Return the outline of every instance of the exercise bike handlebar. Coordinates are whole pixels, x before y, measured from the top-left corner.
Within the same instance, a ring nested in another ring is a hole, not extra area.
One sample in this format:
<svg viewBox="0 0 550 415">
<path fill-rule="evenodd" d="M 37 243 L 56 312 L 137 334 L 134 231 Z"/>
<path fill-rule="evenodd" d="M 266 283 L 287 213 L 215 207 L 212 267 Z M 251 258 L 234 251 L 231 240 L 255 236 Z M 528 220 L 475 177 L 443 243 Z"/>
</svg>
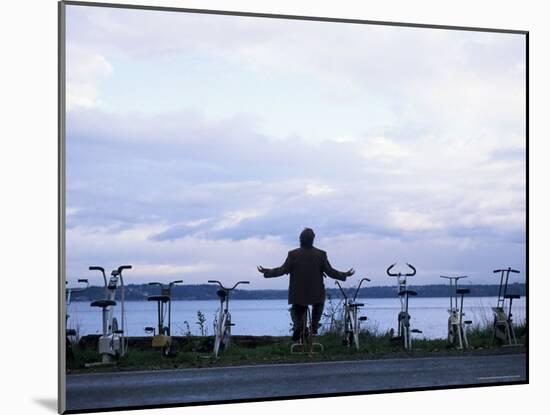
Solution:
<svg viewBox="0 0 550 415">
<path fill-rule="evenodd" d="M 91 271 L 100 271 L 102 274 L 104 280 L 104 284 L 106 288 L 107 286 L 107 281 L 105 273 L 105 269 L 103 267 L 97 266 L 90 266 L 89 269 Z"/>
<path fill-rule="evenodd" d="M 162 287 L 166 284 L 164 284 L 160 282 L 149 282 L 148 285 L 157 285 Z M 177 280 L 169 283 L 167 284 L 170 286 L 183 282 L 183 280 Z"/>
<path fill-rule="evenodd" d="M 362 279 L 361 279 L 356 289 L 353 298 L 353 300 L 354 302 L 356 298 L 358 293 L 361 286 L 364 281 L 369 281 L 370 283 L 370 279 L 366 277 Z M 335 281 L 335 283 L 339 288 L 345 300 L 346 298 L 346 301 L 349 297 L 346 294 L 343 288 L 338 281 Z"/>
<path fill-rule="evenodd" d="M 498 269 L 493 271 L 493 273 L 508 272 L 516 273 L 520 273 L 520 271 L 510 268 L 506 269 Z"/>
<path fill-rule="evenodd" d="M 250 284 L 250 282 L 248 281 L 239 281 L 230 289 L 232 290 L 236 288 L 239 284 Z"/>
<path fill-rule="evenodd" d="M 335 281 L 335 283 L 339 288 L 345 300 L 349 299 L 348 298 L 339 282 L 337 281 Z"/>
<path fill-rule="evenodd" d="M 454 280 L 452 279 L 458 280 L 464 278 L 468 278 L 468 276 L 458 276 L 454 277 L 450 276 L 444 276 L 442 275 L 439 277 L 448 279 L 450 280 Z"/>
<path fill-rule="evenodd" d="M 353 299 L 354 302 L 355 300 L 363 282 L 366 281 L 370 282 L 371 280 L 369 278 L 365 277 L 361 279 L 355 292 Z"/>
<path fill-rule="evenodd" d="M 403 274 L 401 273 L 392 273 L 390 272 L 392 268 L 397 264 L 395 263 L 389 266 L 386 272 L 388 276 L 393 277 L 412 276 L 416 275 L 416 271 L 415 267 L 408 263 L 405 264 L 414 272 L 410 273 Z"/>
<path fill-rule="evenodd" d="M 225 287 L 220 281 L 214 280 L 208 280 L 208 283 L 217 284 L 224 290 L 226 291 L 230 291 L 234 289 L 240 284 L 248 284 L 251 282 L 247 281 L 239 281 L 231 288 Z"/>
<path fill-rule="evenodd" d="M 122 265 L 118 267 L 117 271 L 120 273 L 122 273 L 123 270 L 128 269 L 132 269 L 132 265 Z"/>
</svg>

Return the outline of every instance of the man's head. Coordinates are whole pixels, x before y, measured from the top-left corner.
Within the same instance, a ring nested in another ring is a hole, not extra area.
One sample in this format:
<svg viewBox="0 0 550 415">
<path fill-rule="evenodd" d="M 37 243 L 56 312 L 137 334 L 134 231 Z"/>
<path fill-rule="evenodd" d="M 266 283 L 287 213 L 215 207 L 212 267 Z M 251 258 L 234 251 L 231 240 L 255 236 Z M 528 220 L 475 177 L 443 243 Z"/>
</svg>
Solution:
<svg viewBox="0 0 550 415">
<path fill-rule="evenodd" d="M 300 246 L 304 248 L 311 248 L 313 245 L 313 240 L 314 242 L 315 235 L 314 231 L 310 228 L 304 228 L 304 229 L 301 233 L 299 238 L 300 240 Z"/>
</svg>

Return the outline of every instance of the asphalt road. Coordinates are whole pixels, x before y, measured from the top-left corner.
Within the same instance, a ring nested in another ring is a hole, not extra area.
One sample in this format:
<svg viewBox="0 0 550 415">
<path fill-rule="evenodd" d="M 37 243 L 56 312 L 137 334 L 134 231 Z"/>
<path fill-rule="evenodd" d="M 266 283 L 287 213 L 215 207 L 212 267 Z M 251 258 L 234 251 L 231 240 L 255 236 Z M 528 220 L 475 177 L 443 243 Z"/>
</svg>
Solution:
<svg viewBox="0 0 550 415">
<path fill-rule="evenodd" d="M 275 397 L 287 397 L 303 395 L 330 394 L 471 384 L 493 384 L 503 382 L 526 381 L 526 354 L 508 354 L 502 355 L 389 359 L 363 361 L 321 362 L 298 364 L 281 364 L 174 370 L 84 374 L 67 375 L 67 410 L 75 410 L 185 403 Z"/>
</svg>

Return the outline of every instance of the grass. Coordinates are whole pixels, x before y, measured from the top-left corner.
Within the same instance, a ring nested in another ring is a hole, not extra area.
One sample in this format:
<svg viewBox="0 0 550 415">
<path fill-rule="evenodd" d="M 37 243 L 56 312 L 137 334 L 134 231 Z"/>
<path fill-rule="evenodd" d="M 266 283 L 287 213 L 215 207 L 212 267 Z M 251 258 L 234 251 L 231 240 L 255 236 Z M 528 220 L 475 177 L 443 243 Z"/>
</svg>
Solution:
<svg viewBox="0 0 550 415">
<path fill-rule="evenodd" d="M 128 353 L 118 360 L 116 367 L 85 368 L 85 364 L 99 361 L 96 344 L 97 336 L 85 336 L 78 346 L 73 346 L 73 357 L 68 362 L 69 372 L 113 370 L 150 370 L 260 364 L 271 363 L 288 363 L 364 359 L 376 359 L 392 357 L 407 357 L 475 353 L 505 353 L 511 350 L 492 344 L 492 327 L 485 325 L 468 328 L 468 335 L 471 348 L 466 350 L 457 350 L 448 348 L 445 339 L 431 339 L 413 338 L 413 351 L 404 351 L 400 344 L 391 340 L 391 334 L 365 331 L 360 334 L 360 351 L 342 345 L 342 338 L 339 334 L 331 333 L 318 336 L 316 340 L 324 345 L 324 352 L 311 355 L 290 353 L 291 341 L 289 337 L 250 336 L 234 336 L 232 346 L 221 353 L 218 359 L 212 356 L 213 336 L 189 336 L 173 337 L 178 350 L 175 357 L 162 357 L 158 349 L 151 349 L 151 337 L 130 338 Z M 515 330 L 519 343 L 525 343 L 527 329 L 525 324 L 519 324 Z"/>
</svg>

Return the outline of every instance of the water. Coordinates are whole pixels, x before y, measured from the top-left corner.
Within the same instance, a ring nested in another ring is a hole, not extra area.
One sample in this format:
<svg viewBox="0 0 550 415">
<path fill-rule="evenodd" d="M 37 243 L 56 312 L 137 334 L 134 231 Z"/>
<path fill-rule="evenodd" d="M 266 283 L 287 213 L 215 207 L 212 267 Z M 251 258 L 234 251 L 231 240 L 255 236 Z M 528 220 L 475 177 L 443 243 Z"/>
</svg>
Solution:
<svg viewBox="0 0 550 415">
<path fill-rule="evenodd" d="M 234 324 L 232 334 L 261 335 L 289 335 L 290 326 L 289 306 L 286 300 L 230 300 L 230 310 Z M 422 330 L 423 334 L 418 337 L 432 338 L 446 338 L 449 299 L 443 297 L 439 298 L 415 298 L 410 300 L 411 327 Z M 188 321 L 192 335 L 200 335 L 200 328 L 197 323 L 197 311 L 201 311 L 206 318 L 205 328 L 208 335 L 213 335 L 213 322 L 220 303 L 216 300 L 206 301 L 172 301 L 172 335 L 184 335 L 187 329 L 184 321 Z M 366 315 L 369 319 L 361 326 L 383 332 L 396 327 L 400 306 L 398 298 L 381 298 L 377 299 L 358 299 L 357 301 L 365 304 L 359 315 Z M 143 301 L 127 301 L 125 306 L 126 312 L 126 332 L 128 336 L 143 336 L 145 326 L 156 326 L 157 307 L 155 303 Z M 88 302 L 72 302 L 69 307 L 69 327 L 79 326 L 80 334 L 99 334 L 101 330 L 101 311 L 97 308 L 92 308 Z M 472 320 L 474 324 L 483 324 L 488 321 L 492 321 L 492 308 L 496 303 L 496 298 L 488 297 L 465 297 L 464 302 L 465 319 Z M 515 322 L 525 321 L 525 297 L 514 301 L 513 314 Z M 118 316 L 121 308 L 117 306 L 114 312 Z M 329 311 L 329 301 L 325 306 L 325 312 Z M 337 300 L 334 305 L 339 305 Z"/>
</svg>

